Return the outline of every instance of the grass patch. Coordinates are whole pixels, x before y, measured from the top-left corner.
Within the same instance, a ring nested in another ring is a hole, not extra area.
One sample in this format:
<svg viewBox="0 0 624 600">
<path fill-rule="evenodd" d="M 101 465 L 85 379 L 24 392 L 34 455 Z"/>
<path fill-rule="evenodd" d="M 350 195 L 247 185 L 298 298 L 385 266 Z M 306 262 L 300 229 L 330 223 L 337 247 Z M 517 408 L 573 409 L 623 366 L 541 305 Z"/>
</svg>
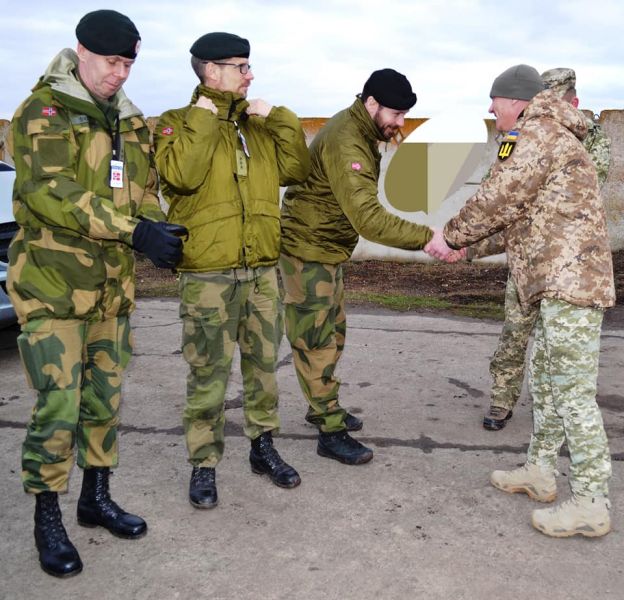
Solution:
<svg viewBox="0 0 624 600">
<path fill-rule="evenodd" d="M 370 304 L 397 311 L 404 312 L 412 310 L 422 310 L 447 311 L 455 315 L 476 318 L 487 318 L 497 320 L 504 320 L 504 306 L 496 303 L 480 301 L 476 299 L 474 301 L 460 304 L 436 297 L 424 296 L 414 296 L 386 294 L 363 292 L 353 292 L 347 291 L 345 295 L 347 301 L 356 304 Z"/>
</svg>

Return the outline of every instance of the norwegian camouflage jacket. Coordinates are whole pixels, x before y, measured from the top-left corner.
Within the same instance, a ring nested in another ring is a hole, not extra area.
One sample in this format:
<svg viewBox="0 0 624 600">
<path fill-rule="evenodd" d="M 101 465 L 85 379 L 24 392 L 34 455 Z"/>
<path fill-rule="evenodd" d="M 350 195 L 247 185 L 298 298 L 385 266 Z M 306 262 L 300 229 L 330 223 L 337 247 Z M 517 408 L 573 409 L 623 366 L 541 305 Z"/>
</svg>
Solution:
<svg viewBox="0 0 624 600">
<path fill-rule="evenodd" d="M 352 106 L 334 115 L 314 138 L 310 147 L 312 158 L 311 174 L 303 184 L 289 187 L 285 194 L 282 206 L 282 251 L 303 261 L 338 264 L 349 259 L 361 235 L 370 241 L 407 250 L 420 250 L 432 237 L 431 228 L 409 222 L 387 211 L 378 200 L 378 185 L 381 157 L 379 150 L 380 135 L 362 100 L 357 98 Z"/>
<path fill-rule="evenodd" d="M 150 153 L 148 128 L 142 114 L 120 90 L 112 100 L 113 113 L 118 112 L 122 159 L 124 163 L 123 188 L 110 187 L 113 126 L 76 76 L 78 57 L 71 49 L 65 49 L 56 56 L 33 90 L 32 94 L 18 109 L 12 121 L 9 137 L 9 148 L 15 161 L 16 175 L 13 198 L 14 215 L 20 228 L 9 248 L 8 290 L 21 323 L 38 318 L 97 320 L 127 314 L 134 308 L 134 258 L 131 246 L 132 234 L 140 216 L 156 220 L 164 220 L 157 196 L 157 177 Z"/>
<path fill-rule="evenodd" d="M 297 116 L 285 107 L 274 106 L 267 117 L 249 116 L 245 113 L 248 103 L 241 95 L 219 91 L 200 85 L 195 90 L 188 106 L 168 111 L 161 116 L 155 131 L 156 162 L 161 178 L 163 195 L 170 204 L 168 220 L 188 227 L 189 239 L 185 243 L 182 260 L 176 268 L 181 271 L 200 272 L 242 267 L 274 266 L 279 258 L 280 232 L 279 187 L 304 180 L 309 172 L 310 159 L 303 130 Z M 194 105 L 200 94 L 210 98 L 218 109 L 218 114 Z"/>
<path fill-rule="evenodd" d="M 525 306 L 546 297 L 560 299 L 575 305 L 601 308 L 613 306 L 615 298 L 612 263 L 603 204 L 600 197 L 596 170 L 582 142 L 588 131 L 586 116 L 547 89 L 535 96 L 525 109 L 514 130 L 506 136 L 512 150 L 503 160 L 499 159 L 477 192 L 444 228 L 444 236 L 451 246 L 458 248 L 470 245 L 505 229 L 505 247 L 511 274 L 517 287 L 520 301 Z"/>
</svg>

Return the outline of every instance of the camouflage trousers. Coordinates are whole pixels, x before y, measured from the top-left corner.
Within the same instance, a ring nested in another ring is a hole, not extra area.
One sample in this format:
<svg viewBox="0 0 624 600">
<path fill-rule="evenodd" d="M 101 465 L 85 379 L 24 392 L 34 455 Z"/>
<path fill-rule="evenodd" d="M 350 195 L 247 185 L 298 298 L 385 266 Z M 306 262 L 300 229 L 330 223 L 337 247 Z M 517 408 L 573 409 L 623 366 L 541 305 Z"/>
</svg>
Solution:
<svg viewBox="0 0 624 600">
<path fill-rule="evenodd" d="M 543 299 L 540 304 L 529 374 L 529 386 L 532 397 L 534 426 L 527 457 L 527 462 L 554 470 L 561 445 L 566 441 L 570 455 L 570 485 L 574 494 L 588 496 L 607 495 L 611 466 L 608 444 L 600 410 L 596 402 L 602 310 L 578 307 L 559 300 Z"/>
<path fill-rule="evenodd" d="M 515 284 L 510 274 L 507 281 L 505 296 L 505 320 L 496 351 L 490 363 L 489 369 L 492 380 L 491 398 L 490 405 L 512 410 L 517 402 L 521 392 L 525 373 L 526 351 L 539 311 L 538 304 L 522 309 Z"/>
<path fill-rule="evenodd" d="M 294 257 L 282 254 L 280 258 L 280 269 L 284 290 L 286 334 L 292 348 L 294 365 L 300 386 L 309 404 L 308 415 L 325 433 L 343 430 L 346 410 L 340 407 L 338 400 L 340 381 L 335 375 L 335 370 L 344 348 L 346 331 L 346 315 L 344 305 L 344 285 L 341 265 L 331 265 L 314 262 L 304 262 Z"/>
<path fill-rule="evenodd" d="M 240 352 L 243 387 L 244 432 L 251 439 L 279 428 L 277 383 L 275 373 L 279 347 L 283 332 L 276 267 L 263 267 L 254 270 L 238 269 L 221 272 L 199 273 L 182 273 L 180 280 L 180 315 L 183 321 L 182 352 L 190 368 L 187 380 L 187 396 L 183 419 L 189 462 L 195 466 L 214 467 L 223 457 L 225 415 L 224 408 L 225 394 L 237 342 Z"/>
<path fill-rule="evenodd" d="M 130 359 L 132 351 L 132 337 L 128 316 L 94 322 L 75 320 L 39 319 L 26 322 L 18 339 L 18 347 L 29 384 L 38 394 L 23 446 L 22 461 L 22 477 L 24 488 L 27 492 L 53 491 L 60 492 L 67 490 L 69 474 L 73 463 L 73 446 L 77 444 L 77 462 L 80 467 L 115 467 L 118 461 L 117 427 L 121 391 L 122 373 Z"/>
</svg>

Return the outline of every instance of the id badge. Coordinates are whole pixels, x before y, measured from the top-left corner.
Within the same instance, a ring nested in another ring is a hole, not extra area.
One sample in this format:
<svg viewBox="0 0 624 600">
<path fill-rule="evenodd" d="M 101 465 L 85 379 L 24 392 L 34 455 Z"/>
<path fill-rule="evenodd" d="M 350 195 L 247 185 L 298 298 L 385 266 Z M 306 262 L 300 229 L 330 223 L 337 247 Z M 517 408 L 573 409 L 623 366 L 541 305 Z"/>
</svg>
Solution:
<svg viewBox="0 0 624 600">
<path fill-rule="evenodd" d="M 117 160 L 110 160 L 110 188 L 123 188 L 123 178 L 124 162 Z"/>
<path fill-rule="evenodd" d="M 247 160 L 245 155 L 242 150 L 236 149 L 237 176 L 247 177 Z"/>
</svg>

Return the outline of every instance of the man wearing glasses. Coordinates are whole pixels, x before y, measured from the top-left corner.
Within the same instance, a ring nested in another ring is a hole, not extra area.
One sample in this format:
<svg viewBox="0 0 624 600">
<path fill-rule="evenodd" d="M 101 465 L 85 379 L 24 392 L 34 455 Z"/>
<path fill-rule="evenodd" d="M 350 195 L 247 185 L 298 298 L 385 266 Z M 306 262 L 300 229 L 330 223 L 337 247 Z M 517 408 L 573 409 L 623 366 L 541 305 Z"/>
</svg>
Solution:
<svg viewBox="0 0 624 600">
<path fill-rule="evenodd" d="M 275 107 L 261 99 L 245 100 L 253 77 L 249 62 L 250 46 L 247 40 L 229 33 L 217 32 L 202 36 L 191 46 L 191 66 L 200 80 L 188 106 L 163 113 L 155 132 L 156 162 L 162 181 L 162 191 L 170 206 L 168 219 L 186 225 L 190 234 L 180 265 L 180 313 L 183 323 L 183 354 L 190 367 L 187 383 L 187 401 L 183 419 L 191 469 L 189 500 L 196 508 L 213 508 L 217 503 L 215 468 L 222 457 L 224 446 L 224 397 L 237 341 L 240 351 L 243 385 L 244 432 L 251 440 L 250 464 L 254 473 L 267 474 L 276 485 L 290 489 L 301 483 L 297 471 L 283 461 L 272 443 L 272 433 L 280 427 L 277 411 L 278 395 L 275 374 L 278 349 L 282 334 L 276 270 L 280 244 L 279 187 L 306 180 L 311 163 L 298 117 L 285 107 Z"/>
</svg>

